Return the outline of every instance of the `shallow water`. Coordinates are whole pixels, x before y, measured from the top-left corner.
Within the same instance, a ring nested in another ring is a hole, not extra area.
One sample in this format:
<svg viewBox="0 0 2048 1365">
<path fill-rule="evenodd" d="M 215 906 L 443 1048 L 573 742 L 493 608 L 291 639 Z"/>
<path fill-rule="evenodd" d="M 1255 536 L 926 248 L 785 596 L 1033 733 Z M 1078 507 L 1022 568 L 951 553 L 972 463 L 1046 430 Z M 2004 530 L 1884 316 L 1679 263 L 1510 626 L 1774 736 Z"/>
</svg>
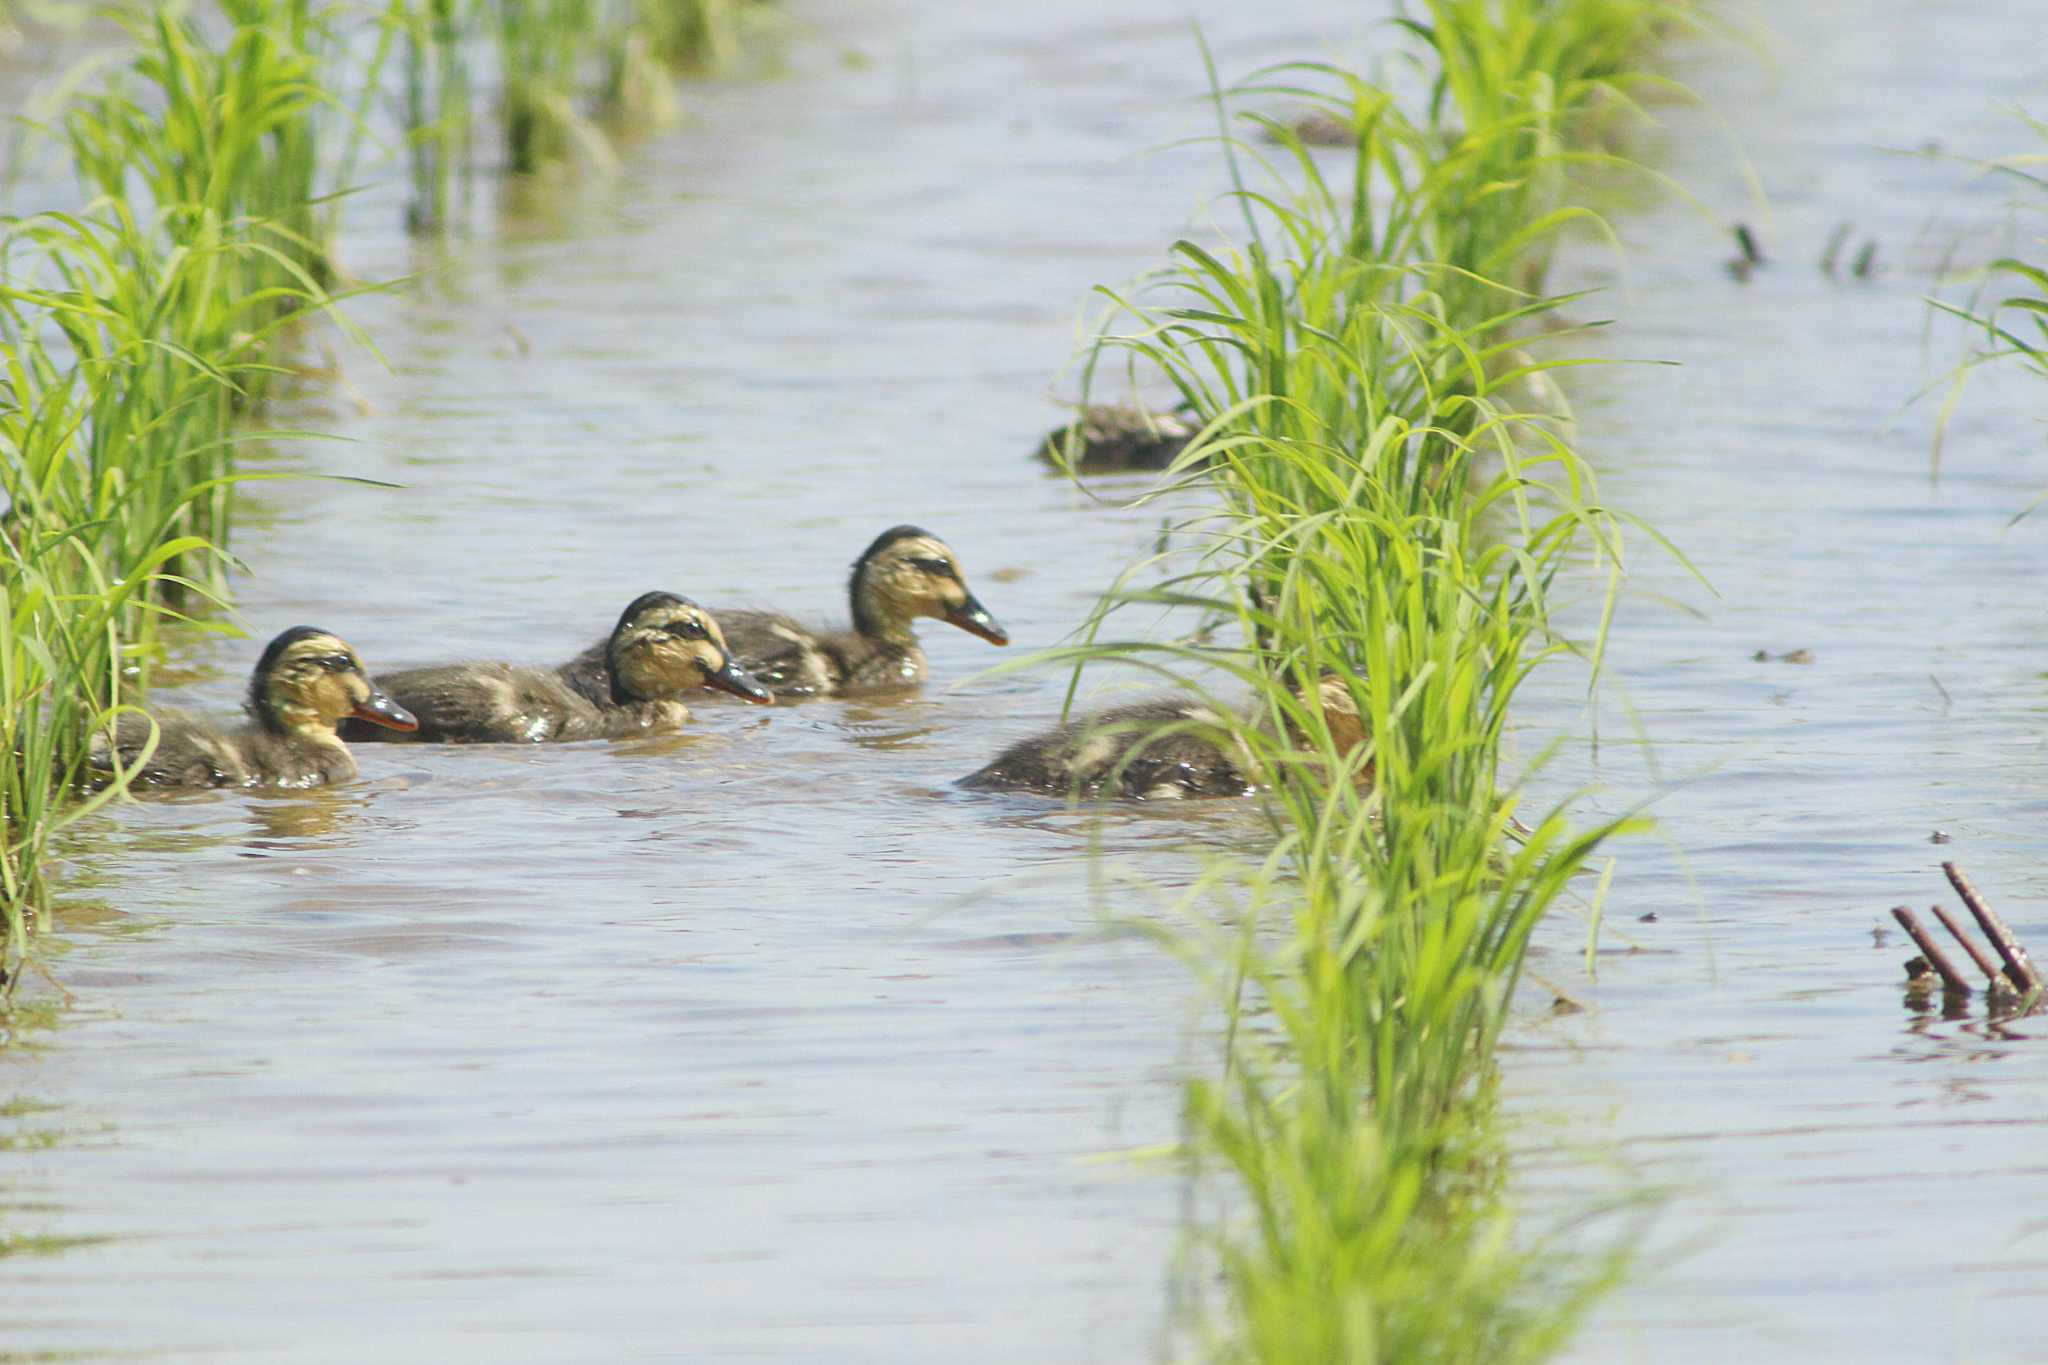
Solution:
<svg viewBox="0 0 2048 1365">
<path fill-rule="evenodd" d="M 17 1125 L 71 1136 L 13 1166 L 8 1228 L 110 1241 L 12 1265 L 0 1305 L 9 1349 L 293 1359 L 639 1358 L 1131 1361 L 1159 1340 L 1178 1203 L 1171 1177 L 1095 1158 L 1169 1137 L 1193 1008 L 1182 972 L 1149 947 L 1103 934 L 1085 817 L 949 786 L 1060 707 L 1058 676 L 965 681 L 1005 655 L 937 624 L 925 631 L 935 684 L 916 698 L 764 710 L 708 702 L 684 739 L 528 750 L 361 747 L 362 782 L 314 795 L 153 800 L 98 821 L 76 872 L 56 970 L 82 1006 L 38 1051 L 5 1053 L 6 1089 L 60 1106 Z M 1087 288 L 1148 266 L 1217 185 L 1211 150 L 1146 151 L 1206 128 L 1200 64 L 1180 6 L 1008 8 L 883 3 L 808 8 L 787 78 L 690 88 L 691 125 L 640 147 L 617 180 L 529 196 L 499 236 L 417 254 L 366 205 L 344 250 L 362 275 L 422 274 L 422 287 L 354 306 L 391 368 L 344 353 L 345 379 L 289 416 L 348 438 L 279 450 L 277 467 L 405 482 L 401 493 L 330 482 L 253 488 L 235 549 L 253 566 L 238 601 L 257 638 L 303 620 L 341 631 L 375 668 L 476 654 L 554 662 L 582 648 L 645 589 L 843 619 L 847 565 L 881 528 L 917 520 L 954 543 L 979 594 L 1024 649 L 1055 643 L 1155 535 L 1161 513 L 1106 510 L 1032 463 Z M 1256 839 L 1249 810 L 1117 818 L 1106 839 L 1123 864 L 1169 890 L 1218 842 Z M 1340 7 L 1303 4 L 1257 20 L 1206 5 L 1210 33 L 1244 62 L 1322 51 Z M 201 673 L 175 700 L 230 712 L 257 643 L 194 641 L 179 659 Z"/>
<path fill-rule="evenodd" d="M 59 1107 L 15 1122 L 65 1139 L 14 1158 L 8 1227 L 107 1242 L 13 1263 L 0 1301 L 9 1349 L 297 1359 L 615 1357 L 1132 1361 L 1158 1348 L 1178 1201 L 1170 1178 L 1091 1157 L 1168 1137 L 1193 1009 L 1183 974 L 1146 946 L 1101 934 L 1087 820 L 1027 802 L 965 797 L 946 784 L 1058 710 L 1058 677 L 969 678 L 997 653 L 932 626 L 933 687 L 914 699 L 760 711 L 710 703 L 687 738 L 546 750 L 363 748 L 363 782 L 324 794 L 152 801 L 96 822 L 54 967 L 82 1005 L 34 1050 L 3 1053 L 9 1090 Z M 2027 583 L 2043 527 L 2002 528 L 2044 480 L 2034 392 L 1987 383 L 1961 413 L 1941 484 L 1927 482 L 1927 411 L 1898 408 L 1931 375 L 1915 299 L 1950 239 L 1978 249 L 1999 221 L 1997 193 L 1878 145 L 2006 150 L 2019 134 L 1992 106 L 2037 78 L 2023 4 L 1899 4 L 1772 12 L 1788 67 L 1692 48 L 1690 75 L 1756 163 L 1772 208 L 1753 210 L 1710 119 L 1677 111 L 1659 159 L 1721 213 L 1753 219 L 1779 264 L 1738 285 L 1716 226 L 1681 208 L 1637 218 L 1613 351 L 1687 366 L 1573 374 L 1606 495 L 1677 537 L 1720 590 L 1712 599 L 1648 553 L 1613 647 L 1615 677 L 1656 743 L 1652 770 L 1611 705 L 1597 764 L 1572 750 L 1542 780 L 1618 808 L 1655 789 L 1665 836 L 1623 850 L 1597 986 L 1578 978 L 1575 922 L 1548 933 L 1535 969 L 1595 1008 L 1522 1028 L 1506 1054 L 1525 1176 L 1539 1207 L 1613 1186 L 1610 1143 L 1648 1180 L 1684 1182 L 1656 1242 L 1690 1254 L 1621 1293 L 1574 1353 L 1589 1359 L 1717 1359 L 1731 1351 L 2017 1358 L 2001 1325 L 2042 1316 L 2033 1211 L 2048 1052 L 1902 1009 L 1898 941 L 1871 945 L 1885 906 L 1940 898 L 1937 860 L 1959 856 L 2025 934 L 2040 938 L 2043 683 Z M 500 235 L 417 256 L 366 208 L 347 250 L 364 274 L 422 273 L 422 288 L 356 306 L 392 367 L 346 356 L 346 381 L 294 416 L 350 439 L 279 451 L 280 466 L 405 482 L 400 493 L 325 482 L 251 494 L 240 605 L 258 637 L 304 619 L 342 631 L 376 667 L 473 653 L 566 658 L 646 588 L 836 614 L 848 560 L 882 526 L 915 519 L 951 539 L 982 597 L 1024 647 L 1054 643 L 1156 532 L 1158 512 L 1104 509 L 1027 463 L 1084 290 L 1152 264 L 1222 181 L 1211 149 L 1150 150 L 1207 127 L 1180 5 L 984 7 L 877 1 L 809 10 L 787 78 L 694 89 L 692 126 L 639 148 L 621 177 L 527 203 Z M 1359 41 L 1348 7 L 1196 7 L 1230 70 Z M 1256 838 L 1245 811 L 1112 817 L 1101 840 L 1169 895 L 1216 843 Z M 1808 264 L 1842 217 L 1884 244 L 1875 281 L 1830 283 Z M 252 645 L 195 641 L 188 702 L 231 709 Z M 1586 725 L 1563 673 L 1526 713 L 1532 736 Z M 1812 666 L 1751 662 L 1755 649 L 1813 649 Z"/>
<path fill-rule="evenodd" d="M 1905 405 L 1962 351 L 1918 302 L 1944 256 L 1981 263 L 2003 243 L 2005 191 L 1952 162 L 1908 154 L 1932 142 L 1957 155 L 2035 150 L 2002 107 L 2038 96 L 2042 71 L 2029 5 L 1771 5 L 1780 70 L 1693 46 L 1683 72 L 1752 160 L 1770 207 L 1755 209 L 1711 117 L 1676 112 L 1656 159 L 1720 214 L 1755 224 L 1772 264 L 1742 284 L 1720 267 L 1735 251 L 1722 229 L 1682 206 L 1621 220 L 1633 247 L 1626 284 L 1586 314 L 1620 319 L 1604 350 L 1683 366 L 1575 372 L 1589 447 L 1604 469 L 1602 495 L 1672 534 L 1715 587 L 1711 596 L 1646 545 L 1610 650 L 1615 680 L 1597 761 L 1569 751 L 1547 783 L 1600 782 L 1609 809 L 1655 793 L 1660 836 L 1625 847 L 1608 905 L 1598 985 L 1577 973 L 1584 924 L 1559 924 L 1535 970 L 1594 1008 L 1527 1030 L 1504 1059 L 1517 1110 L 1529 1117 L 1522 1173 L 1565 1197 L 1608 1174 L 1578 1163 L 1574 1143 L 1678 1190 L 1651 1244 L 1676 1262 L 1618 1295 L 1572 1354 L 1587 1360 L 1845 1359 L 2030 1360 L 2048 1307 L 2039 1195 L 2048 1147 L 2048 1025 L 1939 1022 L 1903 1008 L 1901 963 L 1914 952 L 1886 914 L 1894 904 L 1959 906 L 1938 865 L 1957 858 L 2025 940 L 2048 941 L 2044 659 L 2038 593 L 2048 520 L 2006 525 L 2047 483 L 2038 380 L 1972 381 L 1934 484 L 1929 479 L 1935 401 Z M 1839 221 L 1879 243 L 1875 278 L 1829 280 L 1816 265 Z M 1579 681 L 1561 673 L 1526 717 L 1537 732 L 1574 722 Z M 1753 659 L 1806 648 L 1810 665 Z"/>
</svg>

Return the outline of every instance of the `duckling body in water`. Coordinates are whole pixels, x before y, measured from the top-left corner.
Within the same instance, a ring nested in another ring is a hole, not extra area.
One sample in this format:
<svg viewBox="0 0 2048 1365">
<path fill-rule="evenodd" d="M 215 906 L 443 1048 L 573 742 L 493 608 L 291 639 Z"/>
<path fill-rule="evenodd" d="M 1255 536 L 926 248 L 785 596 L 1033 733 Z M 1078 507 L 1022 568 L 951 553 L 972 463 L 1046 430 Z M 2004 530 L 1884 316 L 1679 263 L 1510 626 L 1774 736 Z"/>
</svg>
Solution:
<svg viewBox="0 0 2048 1365">
<path fill-rule="evenodd" d="M 200 718 L 169 710 L 156 715 L 158 744 L 134 779 L 135 784 L 169 788 L 254 787 L 311 787 L 347 781 L 357 776 L 357 766 L 337 730 L 350 717 L 371 727 L 402 731 L 413 729 L 415 718 L 373 685 L 352 648 L 328 631 L 302 626 L 285 631 L 270 642 L 253 673 L 246 704 L 249 721 L 225 730 Z M 89 760 L 101 775 L 134 763 L 149 739 L 150 723 L 142 715 L 130 713 L 118 718 L 112 739 L 97 736 Z"/>
<path fill-rule="evenodd" d="M 1163 471 L 1169 467 L 1198 433 L 1198 425 L 1181 412 L 1153 411 L 1134 404 L 1105 404 L 1084 407 L 1074 421 L 1049 433 L 1035 452 L 1041 461 L 1063 471 L 1072 459 L 1072 469 L 1089 474 Z"/>
<path fill-rule="evenodd" d="M 544 668 L 485 661 L 418 668 L 381 675 L 376 681 L 419 718 L 415 739 L 432 742 L 548 742 L 620 737 L 680 729 L 690 717 L 680 695 L 697 688 L 717 688 L 762 705 L 774 698 L 732 659 L 717 622 L 697 604 L 668 592 L 651 592 L 629 604 L 610 637 L 557 668 Z"/>
<path fill-rule="evenodd" d="M 903 525 L 882 533 L 856 561 L 849 581 L 852 629 L 815 629 L 777 612 L 722 611 L 718 614 L 735 657 L 779 697 L 810 697 L 916 686 L 924 680 L 927 660 L 915 637 L 913 622 L 924 617 L 942 620 L 1001 647 L 1010 641 L 1007 633 L 967 588 L 956 554 L 944 542 L 918 527 Z"/>
<path fill-rule="evenodd" d="M 957 783 L 969 789 L 1029 791 L 1051 796 L 1106 797 L 1148 801 L 1247 795 L 1256 789 L 1250 753 L 1228 733 L 1232 720 L 1198 699 L 1168 696 L 1092 713 L 1009 747 L 991 763 Z M 1364 726 L 1348 689 L 1333 677 L 1321 684 L 1320 699 L 1331 738 L 1346 754 L 1365 742 Z M 1370 781 L 1371 765 L 1366 764 L 1360 780 Z"/>
</svg>

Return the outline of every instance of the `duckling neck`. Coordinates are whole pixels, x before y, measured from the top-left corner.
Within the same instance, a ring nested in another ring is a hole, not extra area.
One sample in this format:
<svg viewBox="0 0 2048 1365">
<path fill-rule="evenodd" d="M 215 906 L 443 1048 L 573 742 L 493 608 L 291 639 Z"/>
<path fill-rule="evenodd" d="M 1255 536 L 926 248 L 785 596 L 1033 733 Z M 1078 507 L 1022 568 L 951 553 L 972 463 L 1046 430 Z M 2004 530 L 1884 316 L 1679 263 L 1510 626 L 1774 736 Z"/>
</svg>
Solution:
<svg viewBox="0 0 2048 1365">
<path fill-rule="evenodd" d="M 862 580 L 856 577 L 851 590 L 851 614 L 855 632 L 866 640 L 899 652 L 911 652 L 918 648 L 910 618 L 873 599 Z"/>
<path fill-rule="evenodd" d="M 623 687 L 611 657 L 610 641 L 606 641 L 585 650 L 556 671 L 574 692 L 599 708 L 630 703 L 634 699 Z"/>
<path fill-rule="evenodd" d="M 266 721 L 263 727 L 274 738 L 301 752 L 319 752 L 346 756 L 348 751 L 337 730 L 337 723 L 311 707 L 284 703 L 262 718 Z"/>
</svg>

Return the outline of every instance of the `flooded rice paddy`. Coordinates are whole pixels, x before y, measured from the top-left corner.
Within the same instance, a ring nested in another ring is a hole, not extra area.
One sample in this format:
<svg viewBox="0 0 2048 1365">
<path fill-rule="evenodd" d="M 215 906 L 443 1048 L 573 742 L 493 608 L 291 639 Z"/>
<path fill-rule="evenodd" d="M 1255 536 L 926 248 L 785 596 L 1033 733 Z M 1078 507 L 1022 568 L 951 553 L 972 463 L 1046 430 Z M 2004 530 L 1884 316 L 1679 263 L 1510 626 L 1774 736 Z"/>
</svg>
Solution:
<svg viewBox="0 0 2048 1365">
<path fill-rule="evenodd" d="M 1258 840 L 1244 809 L 1084 816 L 948 786 L 1061 706 L 1057 675 L 973 676 L 1002 655 L 931 624 L 932 687 L 914 698 L 759 711 L 707 701 L 687 737 L 552 750 L 363 748 L 361 783 L 323 793 L 151 800 L 95 820 L 71 869 L 53 969 L 80 1000 L 61 1026 L 5 1055 L 8 1093 L 47 1107 L 13 1118 L 5 1228 L 85 1244 L 12 1262 L 0 1314 L 9 1351 L 206 1358 L 619 1358 L 1128 1362 L 1160 1351 L 1181 1192 L 1162 1169 L 1095 1158 L 1168 1139 L 1197 1012 L 1183 972 L 1145 945 L 1106 933 L 1095 845 L 1154 889 L 1107 900 L 1140 911 L 1192 880 L 1207 849 Z M 1873 943 L 1886 906 L 1943 899 L 1937 862 L 1959 857 L 2023 934 L 2048 943 L 2044 668 L 2035 581 L 2048 523 L 2004 524 L 2046 482 L 2036 394 L 2018 382 L 1976 385 L 1931 485 L 1927 408 L 1902 405 L 1947 359 L 1916 301 L 1949 246 L 1988 255 L 2003 201 L 1956 166 L 1883 149 L 2008 150 L 2023 131 L 1997 108 L 2039 88 L 2026 4 L 1893 4 L 1770 12 L 1782 65 L 1695 45 L 1685 67 L 1769 193 L 1757 209 L 1715 119 L 1678 110 L 1652 157 L 1720 213 L 1754 222 L 1773 265 L 1738 283 L 1723 228 L 1682 205 L 1622 219 L 1637 248 L 1597 312 L 1621 318 L 1607 349 L 1684 366 L 1573 372 L 1584 434 L 1614 502 L 1682 543 L 1719 595 L 1647 552 L 1616 634 L 1599 750 L 1569 748 L 1540 780 L 1615 808 L 1655 794 L 1661 835 L 1621 848 L 1597 984 L 1579 970 L 1584 924 L 1560 919 L 1543 941 L 1529 1018 L 1504 1055 L 1521 1177 L 1540 1216 L 1633 1177 L 1673 1187 L 1650 1269 L 1604 1307 L 1574 1359 L 2026 1358 L 2010 1328 L 2048 1315 L 2038 1214 L 2048 1075 L 2037 1027 L 1930 1022 L 1901 1008 L 1898 935 Z M 616 179 L 518 196 L 500 233 L 442 250 L 359 229 L 344 244 L 356 271 L 421 279 L 356 307 L 391 368 L 358 357 L 291 418 L 347 438 L 279 449 L 276 466 L 404 483 L 257 485 L 239 534 L 241 609 L 258 637 L 304 620 L 344 632 L 375 669 L 470 654 L 565 659 L 646 588 L 838 616 L 847 564 L 879 528 L 913 519 L 953 542 L 978 593 L 1023 648 L 1055 643 L 1156 535 L 1160 513 L 1102 506 L 1029 462 L 1085 289 L 1153 264 L 1223 182 L 1212 148 L 1165 146 L 1205 128 L 1200 68 L 1181 6 L 863 4 L 807 8 L 785 77 L 696 88 L 689 127 L 638 148 Z M 1350 7 L 1198 7 L 1227 68 L 1366 49 Z M 254 652 L 248 642 L 192 642 L 180 701 L 231 710 Z M 1876 277 L 1830 281 L 1812 265 L 1839 220 L 1880 242 Z M 1564 671 L 1526 712 L 1531 740 L 1590 728 Z M 1593 1008 L 1544 1018 L 1543 984 Z"/>
</svg>

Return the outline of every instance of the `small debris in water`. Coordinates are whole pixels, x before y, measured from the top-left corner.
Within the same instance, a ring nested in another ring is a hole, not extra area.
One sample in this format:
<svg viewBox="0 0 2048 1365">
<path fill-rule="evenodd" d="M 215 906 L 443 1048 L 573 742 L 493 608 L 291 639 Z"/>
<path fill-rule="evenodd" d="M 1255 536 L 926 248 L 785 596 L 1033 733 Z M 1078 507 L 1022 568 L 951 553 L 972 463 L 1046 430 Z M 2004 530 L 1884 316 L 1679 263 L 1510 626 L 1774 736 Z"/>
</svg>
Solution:
<svg viewBox="0 0 2048 1365">
<path fill-rule="evenodd" d="M 1858 279 L 1869 279 L 1874 272 L 1878 244 L 1875 239 L 1870 239 L 1860 250 L 1851 269 L 1851 274 Z"/>
<path fill-rule="evenodd" d="M 1806 648 L 1800 648 L 1773 655 L 1768 649 L 1759 649 L 1751 656 L 1754 662 L 1777 662 L 1801 665 L 1808 665 L 1814 663 L 1814 656 L 1811 650 Z"/>
<path fill-rule="evenodd" d="M 1952 842 L 1952 836 L 1945 831 L 1936 828 L 1929 836 L 1929 842 L 1935 844 L 1946 844 Z"/>
<path fill-rule="evenodd" d="M 1747 281 L 1754 271 L 1766 263 L 1752 230 L 1745 224 L 1737 223 L 1734 228 L 1734 236 L 1740 255 L 1724 263 L 1730 274 L 1739 281 Z"/>
<path fill-rule="evenodd" d="M 1007 566 L 994 569 L 987 576 L 993 581 L 1001 583 L 1009 583 L 1019 581 L 1029 576 L 1031 572 L 1030 568 L 1017 566 Z"/>
<path fill-rule="evenodd" d="M 1843 220 L 1831 233 L 1819 263 L 1821 270 L 1831 278 L 1835 276 L 1841 251 L 1846 245 L 1855 228 L 1851 220 Z"/>
<path fill-rule="evenodd" d="M 1551 1007 L 1551 1012 L 1555 1015 L 1571 1015 L 1585 1012 L 1585 1006 L 1560 993 L 1554 997 Z"/>
<path fill-rule="evenodd" d="M 1638 922 L 1645 923 L 1654 923 L 1659 921 L 1659 916 L 1654 912 L 1649 912 L 1638 916 Z"/>
</svg>

